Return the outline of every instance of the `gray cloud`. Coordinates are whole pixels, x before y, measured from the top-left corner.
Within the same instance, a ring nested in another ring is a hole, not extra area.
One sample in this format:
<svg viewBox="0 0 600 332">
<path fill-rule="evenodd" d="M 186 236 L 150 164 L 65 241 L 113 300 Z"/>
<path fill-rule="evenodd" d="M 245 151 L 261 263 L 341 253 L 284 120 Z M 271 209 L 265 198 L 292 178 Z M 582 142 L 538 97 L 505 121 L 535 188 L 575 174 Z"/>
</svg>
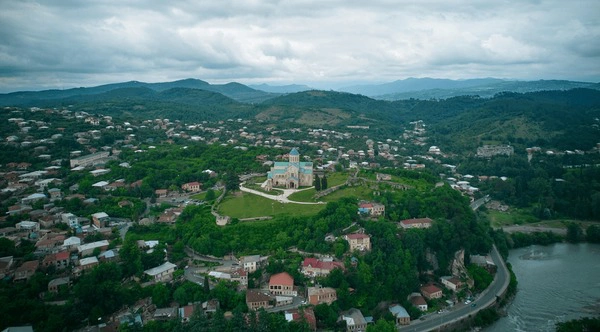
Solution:
<svg viewBox="0 0 600 332">
<path fill-rule="evenodd" d="M 600 80 L 600 18 L 600 3 L 595 0 L 583 0 L 575 2 L 549 0 L 529 1 L 510 0 L 501 2 L 479 1 L 348 1 L 340 0 L 318 1 L 300 0 L 292 1 L 234 0 L 212 1 L 67 1 L 34 1 L 4 0 L 0 18 L 0 92 L 22 89 L 64 88 L 100 84 L 125 80 L 160 81 L 194 77 L 217 83 L 236 81 L 247 83 L 263 82 L 337 84 L 347 81 L 387 81 L 412 77 L 437 77 L 452 78 L 489 77 L 528 79 L 573 79 Z"/>
</svg>

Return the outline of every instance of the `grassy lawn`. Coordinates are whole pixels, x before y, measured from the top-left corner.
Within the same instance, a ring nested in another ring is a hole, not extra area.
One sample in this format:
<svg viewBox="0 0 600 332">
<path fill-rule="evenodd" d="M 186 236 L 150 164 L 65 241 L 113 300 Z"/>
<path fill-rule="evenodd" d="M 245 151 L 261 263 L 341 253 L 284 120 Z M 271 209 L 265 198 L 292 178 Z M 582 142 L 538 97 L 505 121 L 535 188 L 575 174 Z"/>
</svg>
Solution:
<svg viewBox="0 0 600 332">
<path fill-rule="evenodd" d="M 534 223 L 539 221 L 539 219 L 530 214 L 527 210 L 522 210 L 514 209 L 508 212 L 504 212 L 493 210 L 489 210 L 486 212 L 489 218 L 492 227 L 499 227 L 513 225 L 518 225 L 528 223 Z"/>
<path fill-rule="evenodd" d="M 247 193 L 242 193 L 242 195 L 234 197 L 230 196 L 226 197 L 223 202 L 219 205 L 219 213 L 234 218 L 248 218 L 266 216 L 273 216 L 287 214 L 298 216 L 307 216 L 316 214 L 326 206 L 324 205 L 304 205 L 289 203 L 281 203 L 259 196 Z"/>
<path fill-rule="evenodd" d="M 345 172 L 336 172 L 332 173 L 328 173 L 326 176 L 327 176 L 327 185 L 328 187 L 332 187 L 343 184 L 345 183 L 349 176 L 349 174 Z"/>
<path fill-rule="evenodd" d="M 342 189 L 336 191 L 332 193 L 321 198 L 324 202 L 330 202 L 339 200 L 340 198 L 353 196 L 359 198 L 357 199 L 370 200 L 372 191 L 372 190 L 364 186 L 356 186 L 354 187 L 349 187 Z"/>
<path fill-rule="evenodd" d="M 306 202 L 314 202 L 313 196 L 315 195 L 316 191 L 313 187 L 312 189 L 305 190 L 298 192 L 295 193 L 287 197 L 291 200 L 293 201 Z"/>
<path fill-rule="evenodd" d="M 205 190 L 204 192 L 197 194 L 191 196 L 190 198 L 192 199 L 201 200 L 205 200 L 206 192 Z M 219 197 L 221 195 L 222 191 L 216 190 L 214 190 L 215 196 L 215 198 Z"/>
</svg>

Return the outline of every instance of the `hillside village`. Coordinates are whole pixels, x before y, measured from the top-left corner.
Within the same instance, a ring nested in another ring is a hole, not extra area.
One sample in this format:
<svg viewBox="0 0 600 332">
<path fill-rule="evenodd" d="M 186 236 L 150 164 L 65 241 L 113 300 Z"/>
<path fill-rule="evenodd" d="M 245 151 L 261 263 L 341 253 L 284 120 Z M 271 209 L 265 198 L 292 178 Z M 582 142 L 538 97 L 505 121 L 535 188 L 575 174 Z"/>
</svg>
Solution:
<svg viewBox="0 0 600 332">
<path fill-rule="evenodd" d="M 375 172 L 375 183 L 394 183 L 385 169 L 397 168 L 416 172 L 426 167 L 443 170 L 436 186 L 447 185 L 473 200 L 483 197 L 476 185 L 490 180 L 502 178 L 502 174 L 461 175 L 453 165 L 444 162 L 452 155 L 444 154 L 444 147 L 429 145 L 426 125 L 421 121 L 411 122 L 400 137 L 369 137 L 360 126 L 347 127 L 340 131 L 322 128 L 297 128 L 279 127 L 256 120 L 238 119 L 190 124 L 164 119 L 120 121 L 111 117 L 59 109 L 5 109 L 2 117 L 3 149 L 14 154 L 4 156 L 0 171 L 1 205 L 0 230 L 3 252 L 13 253 L 0 258 L 0 276 L 5 282 L 22 284 L 49 279 L 35 296 L 44 303 L 51 305 L 65 301 L 82 278 L 104 264 L 119 263 L 124 252 L 128 230 L 143 225 L 174 225 L 189 205 L 199 207 L 213 203 L 192 197 L 210 190 L 224 191 L 228 180 L 224 165 L 215 165 L 199 170 L 197 178 L 188 178 L 167 187 L 154 187 L 129 172 L 135 164 L 136 156 L 164 149 L 192 149 L 194 145 L 213 145 L 245 152 L 252 148 L 259 148 L 266 153 L 255 156 L 253 170 L 264 174 L 277 162 L 289 159 L 288 151 L 302 151 L 302 159 L 321 175 L 346 170 L 369 170 Z M 281 312 L 287 321 L 306 323 L 309 330 L 317 330 L 318 322 L 313 307 L 334 302 L 339 298 L 336 289 L 319 285 L 319 281 L 338 270 L 342 272 L 359 264 L 357 257 L 371 250 L 372 239 L 363 227 L 349 227 L 344 234 L 328 234 L 330 242 L 343 241 L 347 252 L 338 257 L 305 253 L 297 269 L 309 282 L 300 284 L 287 272 L 267 274 L 270 257 L 257 255 L 218 257 L 203 257 L 216 264 L 212 268 L 200 265 L 201 256 L 152 238 L 135 241 L 136 248 L 127 248 L 145 257 L 143 273 L 130 280 L 144 288 L 187 281 L 205 287 L 208 293 L 223 281 L 244 296 L 248 311 L 264 309 L 268 312 Z M 397 325 L 409 325 L 415 309 L 424 313 L 439 312 L 468 300 L 474 293 L 472 277 L 468 276 L 463 259 L 452 272 L 414 289 L 407 301 L 412 309 L 397 303 L 387 303 L 387 309 Z M 213 315 L 222 305 L 216 297 L 196 303 L 157 305 L 148 296 L 115 312 L 102 312 L 96 321 L 87 321 L 81 331 L 113 331 L 126 326 L 173 319 L 186 324 L 199 309 L 207 316 Z M 339 313 L 337 321 L 344 322 L 347 331 L 358 331 L 375 322 L 373 317 L 353 308 Z M 389 218 L 385 205 L 376 201 L 361 201 L 356 204 L 355 213 L 363 218 L 376 221 Z M 391 220 L 399 230 L 430 228 L 435 221 L 426 217 Z M 496 268 L 489 257 L 474 255 L 467 259 L 493 274 Z M 473 153 L 484 158 L 509 152 L 508 148 L 488 149 Z M 530 148 L 528 154 L 542 153 L 558 155 L 571 153 Z M 572 153 L 598 153 L 600 144 L 589 151 L 576 151 Z M 227 319 L 233 319 L 234 314 L 228 310 L 224 314 Z M 168 208 L 154 211 L 160 204 L 167 204 Z"/>
</svg>

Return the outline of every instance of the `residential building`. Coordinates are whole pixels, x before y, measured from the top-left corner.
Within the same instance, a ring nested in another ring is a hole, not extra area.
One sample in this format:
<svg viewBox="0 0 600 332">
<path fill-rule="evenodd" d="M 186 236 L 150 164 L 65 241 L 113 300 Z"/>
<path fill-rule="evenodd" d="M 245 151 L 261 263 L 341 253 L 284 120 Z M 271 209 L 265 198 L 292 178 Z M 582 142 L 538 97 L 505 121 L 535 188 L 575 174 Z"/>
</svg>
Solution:
<svg viewBox="0 0 600 332">
<path fill-rule="evenodd" d="M 166 189 L 157 189 L 156 188 L 155 193 L 156 198 L 163 198 L 167 197 L 168 193 L 168 190 Z"/>
<path fill-rule="evenodd" d="M 356 233 L 354 234 L 350 234 L 344 235 L 344 239 L 349 243 L 351 253 L 352 252 L 356 250 L 359 251 L 371 251 L 370 236 L 366 234 Z"/>
<path fill-rule="evenodd" d="M 63 251 L 58 253 L 50 254 L 45 256 L 42 262 L 42 265 L 46 268 L 53 266 L 57 269 L 64 269 L 68 267 L 70 263 L 70 253 L 67 251 Z"/>
<path fill-rule="evenodd" d="M 428 310 L 428 305 L 424 297 L 419 294 L 415 296 L 413 296 L 410 298 L 410 302 L 419 310 L 424 312 Z"/>
<path fill-rule="evenodd" d="M 15 270 L 14 279 L 14 281 L 28 280 L 35 273 L 39 266 L 39 262 L 37 260 L 33 261 L 29 261 L 25 262 Z"/>
<path fill-rule="evenodd" d="M 249 310 L 257 310 L 260 308 L 268 308 L 272 307 L 271 303 L 272 297 L 267 293 L 257 289 L 248 289 L 246 293 L 246 303 Z"/>
<path fill-rule="evenodd" d="M 13 256 L 8 256 L 4 257 L 0 257 L 0 279 L 3 279 L 9 272 L 14 262 Z"/>
<path fill-rule="evenodd" d="M 297 309 L 286 310 L 284 314 L 285 314 L 286 321 L 291 322 L 291 321 L 300 322 L 304 320 L 308 325 L 310 331 L 317 331 L 316 317 L 313 308 L 307 307 L 309 308 L 305 308 L 301 311 Z"/>
<path fill-rule="evenodd" d="M 59 289 L 62 287 L 68 287 L 72 284 L 69 277 L 60 277 L 62 278 L 58 278 L 51 280 L 48 284 L 48 291 L 54 293 L 58 293 Z"/>
<path fill-rule="evenodd" d="M 189 322 L 189 321 L 193 315 L 193 314 L 196 309 L 197 305 L 191 304 L 189 304 L 180 308 L 179 307 L 178 313 L 180 318 L 182 322 Z"/>
<path fill-rule="evenodd" d="M 104 212 L 100 212 L 92 214 L 92 221 L 95 226 L 99 228 L 108 227 L 110 222 L 110 217 Z"/>
<path fill-rule="evenodd" d="M 79 237 L 73 236 L 64 240 L 62 247 L 64 249 L 70 251 L 76 250 L 81 244 L 81 240 Z"/>
<path fill-rule="evenodd" d="M 405 308 L 399 305 L 394 305 L 389 308 L 389 310 L 395 318 L 396 324 L 397 325 L 409 325 L 410 323 L 410 317 L 408 313 Z"/>
<path fill-rule="evenodd" d="M 305 258 L 302 265 L 302 274 L 313 277 L 324 276 L 328 275 L 333 269 L 339 268 L 343 270 L 344 266 L 342 262 L 327 261 L 323 261 L 319 259 L 315 258 Z"/>
<path fill-rule="evenodd" d="M 176 268 L 175 264 L 169 262 L 165 262 L 165 263 L 161 265 L 148 270 L 144 271 L 144 273 L 152 277 L 155 282 L 163 282 L 172 280 L 173 274 Z"/>
<path fill-rule="evenodd" d="M 177 318 L 178 311 L 178 307 L 169 307 L 165 308 L 157 308 L 152 317 L 156 320 L 161 320 L 163 321 Z"/>
<path fill-rule="evenodd" d="M 438 287 L 432 284 L 428 284 L 430 285 L 422 286 L 420 290 L 424 297 L 430 300 L 435 299 L 442 298 L 443 294 L 442 290 Z"/>
<path fill-rule="evenodd" d="M 293 148 L 289 153 L 287 162 L 274 162 L 273 166 L 267 174 L 267 180 L 263 186 L 266 190 L 270 190 L 274 187 L 297 188 L 304 186 L 313 186 L 313 162 L 300 162 L 300 155 L 297 149 Z"/>
<path fill-rule="evenodd" d="M 38 222 L 28 221 L 22 221 L 18 223 L 17 222 L 15 226 L 17 230 L 26 231 L 30 233 L 32 232 L 36 232 L 40 230 L 40 226 Z"/>
<path fill-rule="evenodd" d="M 99 261 L 97 257 L 93 256 L 91 257 L 83 258 L 79 260 L 79 263 L 81 270 L 88 270 L 93 268 L 99 265 Z"/>
<path fill-rule="evenodd" d="M 95 164 L 99 164 L 105 162 L 109 155 L 108 150 L 99 152 L 83 156 L 76 158 L 70 160 L 70 167 L 73 168 L 80 166 L 84 167 L 91 166 Z"/>
<path fill-rule="evenodd" d="M 190 183 L 186 183 L 181 186 L 182 189 L 189 192 L 199 192 L 201 189 L 201 183 L 197 182 L 188 182 Z"/>
<path fill-rule="evenodd" d="M 433 222 L 433 220 L 429 218 L 415 218 L 411 219 L 401 220 L 399 226 L 404 229 L 417 228 L 422 229 L 426 228 L 430 228 Z"/>
<path fill-rule="evenodd" d="M 367 323 L 363 315 L 360 310 L 353 308 L 342 314 L 341 318 L 346 322 L 346 332 L 362 332 L 366 331 Z"/>
<path fill-rule="evenodd" d="M 100 240 L 102 241 L 98 241 L 90 243 L 80 245 L 77 247 L 80 257 L 84 257 L 90 255 L 94 252 L 94 250 L 98 248 L 101 251 L 105 250 L 109 247 L 109 242 L 106 240 Z"/>
<path fill-rule="evenodd" d="M 489 272 L 492 274 L 496 273 L 497 269 L 497 267 L 493 261 L 490 255 L 485 256 L 479 255 L 471 255 L 470 258 L 471 263 L 484 268 Z"/>
<path fill-rule="evenodd" d="M 311 305 L 316 305 L 324 303 L 330 304 L 337 300 L 337 294 L 335 288 L 325 287 L 308 287 L 308 303 L 313 304 Z"/>
<path fill-rule="evenodd" d="M 240 263 L 238 264 L 242 265 L 243 269 L 249 273 L 255 272 L 256 270 L 262 266 L 262 264 L 266 259 L 266 257 L 261 258 L 261 256 L 259 255 L 253 255 L 251 256 L 245 256 L 240 259 Z"/>
<path fill-rule="evenodd" d="M 454 292 L 458 291 L 463 285 L 463 283 L 457 277 L 451 276 L 443 276 L 440 278 L 440 282 L 448 289 Z"/>
<path fill-rule="evenodd" d="M 294 288 L 294 281 L 293 277 L 286 272 L 282 272 L 271 276 L 269 283 L 269 290 L 272 294 L 277 295 L 296 296 L 297 292 Z"/>
</svg>

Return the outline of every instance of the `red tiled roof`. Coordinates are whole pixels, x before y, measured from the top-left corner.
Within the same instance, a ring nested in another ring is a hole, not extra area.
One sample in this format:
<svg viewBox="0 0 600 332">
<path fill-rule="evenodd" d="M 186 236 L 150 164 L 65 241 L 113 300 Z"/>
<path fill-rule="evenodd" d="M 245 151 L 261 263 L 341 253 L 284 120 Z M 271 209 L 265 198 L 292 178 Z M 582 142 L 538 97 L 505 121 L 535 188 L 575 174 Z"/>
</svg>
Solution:
<svg viewBox="0 0 600 332">
<path fill-rule="evenodd" d="M 187 318 L 192 316 L 194 311 L 195 307 L 194 305 L 188 305 L 183 307 L 183 317 L 181 318 Z"/>
<path fill-rule="evenodd" d="M 427 304 L 425 300 L 422 296 L 415 296 L 410 299 L 411 303 L 418 306 L 419 305 L 427 305 Z"/>
<path fill-rule="evenodd" d="M 60 252 L 56 253 L 56 257 L 55 255 L 56 260 L 65 260 L 69 259 L 69 252 L 65 251 Z"/>
<path fill-rule="evenodd" d="M 442 291 L 441 290 L 441 289 L 434 285 L 429 285 L 421 287 L 421 291 L 426 293 L 431 294 Z"/>
<path fill-rule="evenodd" d="M 354 233 L 356 234 L 348 234 L 345 236 L 349 239 L 361 239 L 370 238 L 370 236 L 366 234 Z"/>
<path fill-rule="evenodd" d="M 294 280 L 287 272 L 283 272 L 271 276 L 269 283 L 269 285 L 280 285 L 293 286 Z"/>
<path fill-rule="evenodd" d="M 336 268 L 343 268 L 343 264 L 339 262 L 325 262 L 315 258 L 306 258 L 303 262 L 303 267 L 309 267 L 317 268 L 325 270 L 332 270 Z"/>
<path fill-rule="evenodd" d="M 432 219 L 428 218 L 413 218 L 415 219 L 410 219 L 402 220 L 401 223 L 406 225 L 413 224 L 423 223 L 427 223 L 431 224 L 432 223 Z"/>
</svg>

